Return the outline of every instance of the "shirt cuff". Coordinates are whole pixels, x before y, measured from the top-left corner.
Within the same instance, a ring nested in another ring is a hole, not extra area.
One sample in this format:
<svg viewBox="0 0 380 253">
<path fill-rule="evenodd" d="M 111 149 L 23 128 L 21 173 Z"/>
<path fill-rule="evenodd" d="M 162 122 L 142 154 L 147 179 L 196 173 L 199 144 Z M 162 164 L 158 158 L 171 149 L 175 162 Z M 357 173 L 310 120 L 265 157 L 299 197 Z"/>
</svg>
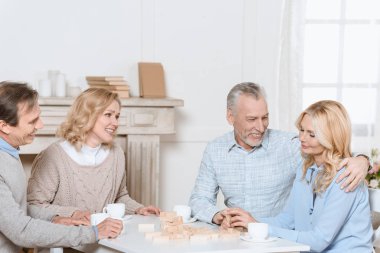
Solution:
<svg viewBox="0 0 380 253">
<path fill-rule="evenodd" d="M 93 225 L 95 226 L 92 226 L 92 228 L 95 233 L 95 240 L 98 241 L 99 241 L 98 229 L 97 226 Z"/>
<path fill-rule="evenodd" d="M 203 211 L 195 215 L 195 218 L 201 221 L 207 222 L 211 224 L 213 224 L 213 218 L 217 212 L 218 213 L 220 210 L 215 206 L 210 206 L 210 207 Z"/>
</svg>

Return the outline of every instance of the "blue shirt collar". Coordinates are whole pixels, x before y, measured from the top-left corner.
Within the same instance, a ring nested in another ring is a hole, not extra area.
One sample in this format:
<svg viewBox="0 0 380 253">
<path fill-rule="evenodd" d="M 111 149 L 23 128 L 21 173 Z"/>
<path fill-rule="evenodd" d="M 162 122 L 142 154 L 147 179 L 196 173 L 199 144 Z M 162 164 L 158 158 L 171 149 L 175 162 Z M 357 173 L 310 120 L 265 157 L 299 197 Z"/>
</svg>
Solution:
<svg viewBox="0 0 380 253">
<path fill-rule="evenodd" d="M 323 165 L 322 165 L 318 167 L 315 163 L 309 167 L 306 172 L 305 178 L 307 183 L 309 184 L 314 182 L 315 180 L 316 175 L 322 170 L 323 170 Z"/>
<path fill-rule="evenodd" d="M 0 150 L 1 150 L 16 158 L 17 159 L 19 159 L 19 149 L 12 146 L 10 144 L 0 137 Z"/>
<path fill-rule="evenodd" d="M 232 148 L 236 147 L 240 147 L 244 150 L 246 149 L 243 148 L 237 143 L 235 138 L 234 131 L 231 131 L 228 137 L 228 141 L 229 143 L 228 147 L 228 152 L 232 150 Z M 257 146 L 250 151 L 248 152 L 252 152 L 258 148 L 262 147 L 265 149 L 267 149 L 269 144 L 269 134 L 270 130 L 268 129 L 267 129 L 264 135 L 264 137 L 262 143 L 258 146 Z"/>
<path fill-rule="evenodd" d="M 315 163 L 309 167 L 308 170 L 314 170 L 318 172 L 324 169 L 324 166 L 322 165 L 318 167 L 316 163 Z"/>
</svg>

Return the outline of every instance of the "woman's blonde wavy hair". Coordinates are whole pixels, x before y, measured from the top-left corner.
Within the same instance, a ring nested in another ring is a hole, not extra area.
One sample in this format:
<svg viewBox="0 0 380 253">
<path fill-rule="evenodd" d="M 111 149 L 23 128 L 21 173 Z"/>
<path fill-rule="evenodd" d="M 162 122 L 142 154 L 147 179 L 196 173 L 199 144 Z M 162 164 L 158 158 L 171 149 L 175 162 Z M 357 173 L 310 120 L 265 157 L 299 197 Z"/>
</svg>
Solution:
<svg viewBox="0 0 380 253">
<path fill-rule="evenodd" d="M 113 101 L 117 101 L 121 107 L 121 103 L 119 99 L 117 94 L 102 88 L 89 88 L 83 92 L 77 97 L 72 105 L 64 122 L 60 126 L 57 131 L 57 136 L 63 138 L 69 142 L 70 144 L 74 145 L 77 150 L 81 148 L 87 137 L 90 131 L 92 130 L 99 115 L 103 113 L 106 109 Z"/>
<path fill-rule="evenodd" d="M 323 164 L 323 170 L 317 176 L 314 185 L 314 192 L 319 193 L 323 193 L 331 183 L 337 172 L 337 168 L 339 164 L 343 159 L 351 156 L 351 123 L 347 112 L 343 105 L 338 102 L 330 100 L 322 100 L 311 105 L 299 116 L 296 122 L 296 126 L 300 131 L 301 127 L 301 122 L 306 113 L 311 118 L 316 137 L 320 144 L 324 147 L 324 151 L 322 152 Z M 315 163 L 314 156 L 303 154 L 304 159 L 303 168 L 303 177 L 304 179 L 308 168 Z"/>
</svg>

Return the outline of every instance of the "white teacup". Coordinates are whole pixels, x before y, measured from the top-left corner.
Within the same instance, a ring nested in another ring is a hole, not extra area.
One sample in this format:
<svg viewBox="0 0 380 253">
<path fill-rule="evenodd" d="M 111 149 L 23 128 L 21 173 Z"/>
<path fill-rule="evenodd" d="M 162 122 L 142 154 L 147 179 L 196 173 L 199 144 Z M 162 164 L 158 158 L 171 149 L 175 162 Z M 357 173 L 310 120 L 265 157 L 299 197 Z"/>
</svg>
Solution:
<svg viewBox="0 0 380 253">
<path fill-rule="evenodd" d="M 266 223 L 248 223 L 248 232 L 249 236 L 253 239 L 264 240 L 268 238 L 268 224 Z"/>
<path fill-rule="evenodd" d="M 110 215 L 106 213 L 94 213 L 96 214 L 91 214 L 90 219 L 91 225 L 94 226 L 98 225 L 100 223 L 105 220 L 105 219 L 110 217 Z"/>
<path fill-rule="evenodd" d="M 191 208 L 189 206 L 185 205 L 175 205 L 173 211 L 175 211 L 176 212 L 178 216 L 182 216 L 182 218 L 184 222 L 190 220 L 191 216 Z"/>
<path fill-rule="evenodd" d="M 125 213 L 125 204 L 123 203 L 112 203 L 114 204 L 109 204 L 105 207 L 103 208 L 103 212 L 109 214 L 111 218 L 123 218 Z"/>
</svg>

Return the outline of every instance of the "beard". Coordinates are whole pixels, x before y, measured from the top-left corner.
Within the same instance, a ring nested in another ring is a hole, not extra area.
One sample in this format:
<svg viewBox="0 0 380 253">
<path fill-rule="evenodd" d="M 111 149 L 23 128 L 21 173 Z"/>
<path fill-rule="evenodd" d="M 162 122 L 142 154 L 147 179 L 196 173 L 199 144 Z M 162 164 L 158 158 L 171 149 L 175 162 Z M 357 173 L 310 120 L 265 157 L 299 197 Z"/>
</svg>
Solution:
<svg viewBox="0 0 380 253">
<path fill-rule="evenodd" d="M 265 135 L 265 131 L 262 133 L 254 132 L 250 132 L 242 133 L 236 132 L 237 138 L 246 145 L 251 147 L 252 148 L 258 146 L 262 143 L 264 135 Z M 256 135 L 259 134 L 259 136 Z"/>
</svg>

